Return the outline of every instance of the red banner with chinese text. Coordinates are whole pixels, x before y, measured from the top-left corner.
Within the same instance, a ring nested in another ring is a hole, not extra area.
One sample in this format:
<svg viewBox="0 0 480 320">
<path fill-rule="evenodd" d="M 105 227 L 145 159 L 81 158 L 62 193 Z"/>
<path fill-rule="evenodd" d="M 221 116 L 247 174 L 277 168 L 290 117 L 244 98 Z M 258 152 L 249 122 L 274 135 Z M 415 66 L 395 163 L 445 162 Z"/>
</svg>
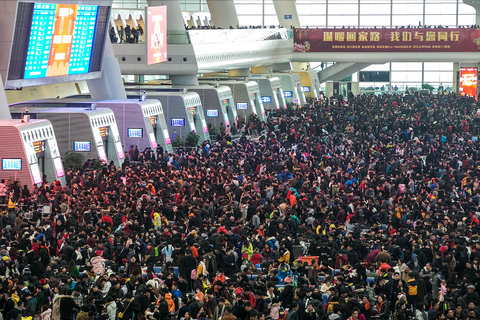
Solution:
<svg viewBox="0 0 480 320">
<path fill-rule="evenodd" d="M 294 52 L 476 52 L 480 51 L 480 29 L 470 28 L 444 28 L 432 29 L 422 28 L 418 29 L 412 28 L 390 29 L 392 28 L 378 29 L 302 29 L 294 29 Z"/>
</svg>

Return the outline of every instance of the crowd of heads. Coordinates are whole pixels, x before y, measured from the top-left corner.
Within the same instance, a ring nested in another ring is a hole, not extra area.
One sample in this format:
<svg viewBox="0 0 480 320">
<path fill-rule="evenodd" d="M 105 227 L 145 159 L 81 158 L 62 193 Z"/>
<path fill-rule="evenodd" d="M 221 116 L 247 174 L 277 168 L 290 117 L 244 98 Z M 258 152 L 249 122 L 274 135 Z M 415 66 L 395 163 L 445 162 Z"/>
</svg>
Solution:
<svg viewBox="0 0 480 320">
<path fill-rule="evenodd" d="M 273 320 L 360 319 L 477 319 L 480 315 L 480 226 L 478 205 L 480 189 L 479 115 L 475 99 L 458 95 L 400 95 L 364 95 L 315 100 L 312 105 L 269 112 L 264 123 L 255 118 L 247 127 L 260 134 L 255 138 L 244 135 L 238 139 L 224 138 L 221 133 L 215 142 L 206 141 L 196 149 L 179 148 L 172 154 L 163 154 L 163 150 L 117 168 L 112 163 L 96 169 L 90 161 L 82 169 L 66 171 L 66 186 L 55 183 L 21 189 L 19 183 L 0 183 L 0 200 L 9 205 L 1 217 L 0 262 L 0 305 L 5 320 L 17 316 L 51 315 L 55 319 L 89 318 L 108 319 L 174 319 Z"/>
</svg>

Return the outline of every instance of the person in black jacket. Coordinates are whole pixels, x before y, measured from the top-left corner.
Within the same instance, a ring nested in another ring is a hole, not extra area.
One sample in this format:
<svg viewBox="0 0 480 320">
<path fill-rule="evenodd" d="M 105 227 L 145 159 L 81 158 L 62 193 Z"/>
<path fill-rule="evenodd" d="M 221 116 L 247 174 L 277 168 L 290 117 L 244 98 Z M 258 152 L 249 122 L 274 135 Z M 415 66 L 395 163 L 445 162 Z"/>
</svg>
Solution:
<svg viewBox="0 0 480 320">
<path fill-rule="evenodd" d="M 144 314 L 147 309 L 149 305 L 149 299 L 144 290 L 140 289 L 139 291 L 138 289 L 134 298 L 134 302 L 133 302 L 135 314 Z"/>
<path fill-rule="evenodd" d="M 193 283 L 194 279 L 191 279 L 191 274 L 192 270 L 196 269 L 197 265 L 196 259 L 192 256 L 192 254 L 191 250 L 187 250 L 187 254 L 184 259 L 183 261 L 184 265 L 185 274 L 187 281 L 188 285 L 188 289 L 189 291 L 193 291 Z"/>
<path fill-rule="evenodd" d="M 166 300 L 165 299 L 165 293 L 161 291 L 160 293 L 159 291 L 158 299 L 159 311 L 161 316 L 160 320 L 162 320 L 166 319 L 169 313 L 168 304 Z"/>
</svg>

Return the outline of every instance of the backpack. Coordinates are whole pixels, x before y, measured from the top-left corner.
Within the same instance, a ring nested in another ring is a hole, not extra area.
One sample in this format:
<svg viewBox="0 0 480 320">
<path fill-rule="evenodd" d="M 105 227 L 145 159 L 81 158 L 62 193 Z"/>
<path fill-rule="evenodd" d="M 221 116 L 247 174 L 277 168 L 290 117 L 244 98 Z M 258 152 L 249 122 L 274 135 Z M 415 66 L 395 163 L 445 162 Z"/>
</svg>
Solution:
<svg viewBox="0 0 480 320">
<path fill-rule="evenodd" d="M 462 262 L 466 262 L 468 259 L 468 254 L 467 249 L 464 249 L 459 252 L 459 261 Z"/>
<path fill-rule="evenodd" d="M 190 277 L 192 280 L 196 280 L 197 278 L 197 270 L 195 269 L 194 268 L 191 272 Z"/>
<path fill-rule="evenodd" d="M 25 267 L 22 272 L 22 276 L 29 276 L 31 275 L 31 271 L 30 271 L 29 267 Z"/>
</svg>

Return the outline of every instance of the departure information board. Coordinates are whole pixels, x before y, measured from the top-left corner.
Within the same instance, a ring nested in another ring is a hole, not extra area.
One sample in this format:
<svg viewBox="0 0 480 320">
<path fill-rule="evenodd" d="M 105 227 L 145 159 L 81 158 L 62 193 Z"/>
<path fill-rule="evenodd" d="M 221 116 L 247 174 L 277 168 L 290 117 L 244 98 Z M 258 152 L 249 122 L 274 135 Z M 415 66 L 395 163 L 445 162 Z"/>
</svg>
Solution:
<svg viewBox="0 0 480 320">
<path fill-rule="evenodd" d="M 97 20 L 98 6 L 85 5 L 53 4 L 36 3 L 34 8 L 25 69 L 24 79 L 28 79 L 89 73 L 91 56 Z"/>
</svg>

